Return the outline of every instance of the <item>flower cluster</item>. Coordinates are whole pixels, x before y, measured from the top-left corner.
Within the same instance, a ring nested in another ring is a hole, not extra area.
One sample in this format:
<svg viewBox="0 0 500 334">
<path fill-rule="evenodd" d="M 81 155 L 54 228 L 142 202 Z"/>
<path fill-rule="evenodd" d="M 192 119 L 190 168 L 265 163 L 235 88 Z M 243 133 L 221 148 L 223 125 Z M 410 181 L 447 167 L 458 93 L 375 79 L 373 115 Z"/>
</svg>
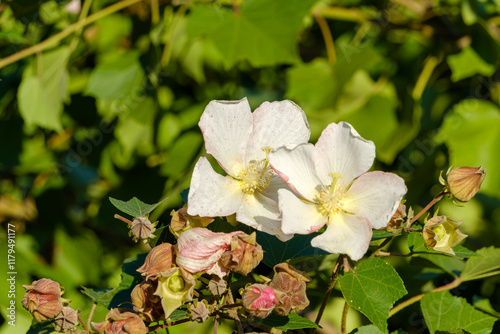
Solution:
<svg viewBox="0 0 500 334">
<path fill-rule="evenodd" d="M 330 124 L 323 132 L 315 145 L 307 143 L 310 133 L 304 112 L 291 101 L 264 103 L 252 113 L 247 100 L 237 101 L 212 101 L 204 111 L 199 125 L 203 133 L 207 152 L 214 157 L 228 175 L 224 176 L 216 174 L 206 158 L 200 158 L 194 170 L 188 200 L 188 214 L 207 217 L 236 215 L 236 220 L 262 231 L 275 235 L 282 240 L 288 240 L 295 234 L 308 234 L 321 230 L 326 224 L 326 231 L 312 240 L 312 245 L 332 253 L 348 254 L 354 260 L 358 260 L 367 252 L 373 229 L 385 228 L 396 211 L 407 189 L 402 179 L 395 174 L 379 172 L 368 172 L 375 157 L 374 143 L 364 139 L 347 123 Z"/>
</svg>

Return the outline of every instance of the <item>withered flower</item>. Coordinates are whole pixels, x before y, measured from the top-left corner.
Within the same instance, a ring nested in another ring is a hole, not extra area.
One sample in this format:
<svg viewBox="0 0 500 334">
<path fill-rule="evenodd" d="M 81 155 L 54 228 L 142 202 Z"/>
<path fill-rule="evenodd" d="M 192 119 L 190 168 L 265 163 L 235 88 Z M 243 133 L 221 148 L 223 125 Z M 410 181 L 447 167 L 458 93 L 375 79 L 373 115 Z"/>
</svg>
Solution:
<svg viewBox="0 0 500 334">
<path fill-rule="evenodd" d="M 214 275 L 207 285 L 208 290 L 210 291 L 212 295 L 217 296 L 222 295 L 226 290 L 227 286 L 227 282 L 223 279 L 219 277 Z"/>
<path fill-rule="evenodd" d="M 252 271 L 261 261 L 263 258 L 263 251 L 261 246 L 256 241 L 256 234 L 254 231 L 250 236 L 242 232 L 232 237 L 230 250 L 224 252 L 221 258 L 221 262 L 223 266 L 234 272 L 246 275 Z"/>
<path fill-rule="evenodd" d="M 174 248 L 171 244 L 167 243 L 163 243 L 155 247 L 151 250 L 147 256 L 143 265 L 136 270 L 147 279 L 153 278 L 153 279 L 162 273 L 171 269 L 174 262 Z"/>
<path fill-rule="evenodd" d="M 253 284 L 246 287 L 242 295 L 242 302 L 244 307 L 248 312 L 250 314 L 256 317 L 262 318 L 266 318 L 272 311 L 276 307 L 277 299 L 274 290 L 268 286 L 263 284 Z"/>
<path fill-rule="evenodd" d="M 199 301 L 194 299 L 193 304 L 188 305 L 188 313 L 190 316 L 191 320 L 201 323 L 208 319 L 210 313 L 210 309 L 206 300 Z"/>
<path fill-rule="evenodd" d="M 211 217 L 206 217 L 194 216 L 187 214 L 187 206 L 186 206 L 176 211 L 174 209 L 171 213 L 172 217 L 170 227 L 171 232 L 176 236 L 179 237 L 181 233 L 191 228 L 205 228 L 215 219 Z"/>
<path fill-rule="evenodd" d="M 158 277 L 158 286 L 154 294 L 161 298 L 161 303 L 166 319 L 172 314 L 172 312 L 181 306 L 186 302 L 191 301 L 193 296 L 195 281 L 191 274 L 178 267 L 174 267 L 167 272 Z"/>
<path fill-rule="evenodd" d="M 36 320 L 40 322 L 55 317 L 63 308 L 61 297 L 61 288 L 58 282 L 53 281 L 49 279 L 44 278 L 33 282 L 31 285 L 22 285 L 27 290 L 22 300 L 23 307 L 31 313 Z"/>
<path fill-rule="evenodd" d="M 147 330 L 146 326 L 141 318 L 136 314 L 125 308 L 114 308 L 109 311 L 106 315 L 104 321 L 100 323 L 96 323 L 92 322 L 92 324 L 100 333 L 109 334 L 145 334 Z"/>
<path fill-rule="evenodd" d="M 310 281 L 309 277 L 305 272 L 297 270 L 292 266 L 286 263 L 282 263 L 274 266 L 275 275 L 269 286 L 275 291 L 277 299 L 277 304 L 274 310 L 275 313 L 279 315 L 284 316 L 292 312 L 300 311 L 309 305 L 309 301 L 306 294 L 306 282 Z"/>
<path fill-rule="evenodd" d="M 406 217 L 406 206 L 402 203 L 400 203 L 396 211 L 389 222 L 387 226 L 387 230 L 392 230 L 397 229 L 401 226 L 403 222 Z"/>
<path fill-rule="evenodd" d="M 426 246 L 431 248 L 436 251 L 455 255 L 455 254 L 452 248 L 465 239 L 468 236 L 458 230 L 464 221 L 455 221 L 445 216 L 437 216 L 428 220 L 425 224 L 422 232 Z"/>
<path fill-rule="evenodd" d="M 131 294 L 132 303 L 134 311 L 138 313 L 140 317 L 144 320 L 151 321 L 158 320 L 163 313 L 161 302 L 161 297 L 154 295 L 157 288 L 157 280 L 146 280 L 135 286 Z"/>
</svg>

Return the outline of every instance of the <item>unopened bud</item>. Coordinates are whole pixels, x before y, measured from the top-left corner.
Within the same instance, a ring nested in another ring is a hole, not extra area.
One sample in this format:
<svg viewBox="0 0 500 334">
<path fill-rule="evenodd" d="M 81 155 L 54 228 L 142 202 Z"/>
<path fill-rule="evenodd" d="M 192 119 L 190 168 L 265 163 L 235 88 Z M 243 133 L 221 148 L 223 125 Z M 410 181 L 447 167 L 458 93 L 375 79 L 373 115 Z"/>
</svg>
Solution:
<svg viewBox="0 0 500 334">
<path fill-rule="evenodd" d="M 143 265 L 136 270 L 142 275 L 146 277 L 146 279 L 153 278 L 153 279 L 164 272 L 172 268 L 172 264 L 174 263 L 174 248 L 171 244 L 167 243 L 163 243 L 155 247 L 151 250 L 147 256 Z"/>
<path fill-rule="evenodd" d="M 459 227 L 462 225 L 463 221 L 455 221 L 445 216 L 437 216 L 428 220 L 425 224 L 423 230 L 423 235 L 426 246 L 431 248 L 436 251 L 456 255 L 451 247 L 455 246 L 468 236 L 459 231 Z"/>
<path fill-rule="evenodd" d="M 234 272 L 246 275 L 252 271 L 261 261 L 263 258 L 263 251 L 261 246 L 256 241 L 256 234 L 254 231 L 250 236 L 242 232 L 233 236 L 231 242 L 231 249 L 222 254 L 221 261 L 222 265 Z"/>
<path fill-rule="evenodd" d="M 274 290 L 268 286 L 263 284 L 254 284 L 246 287 L 242 295 L 242 301 L 243 305 L 248 312 L 252 315 L 256 317 L 262 318 L 266 318 L 272 311 L 276 305 L 277 299 Z"/>
<path fill-rule="evenodd" d="M 61 288 L 58 282 L 53 281 L 49 279 L 44 278 L 33 282 L 31 285 L 22 285 L 27 290 L 22 300 L 23 307 L 31 313 L 36 320 L 40 322 L 54 317 L 61 311 L 63 307 L 61 299 Z"/>
<path fill-rule="evenodd" d="M 170 226 L 170 230 L 175 236 L 179 237 L 181 233 L 191 228 L 204 228 L 208 226 L 215 218 L 209 217 L 192 216 L 187 213 L 187 207 L 183 207 L 177 211 L 171 211 L 172 218 Z"/>
<path fill-rule="evenodd" d="M 212 295 L 216 296 L 220 296 L 221 295 L 226 291 L 227 287 L 227 282 L 223 279 L 219 277 L 214 275 L 207 285 L 208 290 L 210 291 Z"/>
<path fill-rule="evenodd" d="M 157 222 L 151 223 L 149 219 L 145 217 L 136 217 L 132 222 L 130 229 L 129 235 L 132 236 L 134 241 L 136 242 L 139 240 L 145 240 L 150 239 L 155 237 L 154 233 L 156 230 L 155 226 L 157 225 Z"/>
<path fill-rule="evenodd" d="M 142 319 L 136 314 L 125 308 L 114 308 L 109 311 L 106 315 L 104 321 L 100 323 L 91 323 L 100 333 L 111 334 L 142 334 L 147 333 L 147 329 Z"/>
<path fill-rule="evenodd" d="M 56 325 L 60 330 L 65 332 L 71 330 L 76 327 L 78 320 L 78 315 L 76 311 L 72 308 L 68 306 L 66 306 L 62 308 L 62 309 L 57 315 L 55 318 L 55 323 Z"/>
<path fill-rule="evenodd" d="M 275 275 L 269 286 L 275 291 L 277 299 L 277 304 L 274 310 L 275 313 L 282 316 L 286 316 L 291 312 L 296 312 L 303 309 L 309 305 L 309 301 L 306 294 L 306 282 L 310 281 L 309 277 L 305 272 L 297 270 L 292 266 L 286 263 L 282 263 L 274 266 Z"/>
<path fill-rule="evenodd" d="M 446 185 L 447 189 L 453 196 L 453 197 L 462 202 L 467 202 L 478 192 L 483 181 L 486 175 L 486 170 L 481 167 L 458 167 L 448 172 L 446 181 L 440 179 L 440 181 Z"/>
</svg>

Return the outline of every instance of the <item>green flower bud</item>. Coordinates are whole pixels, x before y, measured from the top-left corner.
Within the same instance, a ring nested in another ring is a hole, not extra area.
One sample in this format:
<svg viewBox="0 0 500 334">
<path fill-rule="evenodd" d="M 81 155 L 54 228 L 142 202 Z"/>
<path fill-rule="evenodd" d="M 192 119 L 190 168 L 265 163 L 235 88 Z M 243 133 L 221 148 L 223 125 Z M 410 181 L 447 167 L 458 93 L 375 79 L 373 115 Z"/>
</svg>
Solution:
<svg viewBox="0 0 500 334">
<path fill-rule="evenodd" d="M 164 273 L 158 278 L 158 286 L 154 294 L 155 295 L 160 297 L 163 310 L 165 314 L 165 318 L 168 319 L 172 312 L 181 306 L 186 302 L 192 300 L 195 282 L 194 278 L 187 272 L 178 267 L 175 267 Z"/>
<path fill-rule="evenodd" d="M 423 235 L 426 246 L 431 248 L 436 251 L 456 255 L 451 247 L 455 246 L 468 236 L 459 231 L 459 227 L 462 225 L 463 221 L 455 221 L 445 216 L 437 216 L 428 220 L 425 224 L 423 230 Z"/>
</svg>

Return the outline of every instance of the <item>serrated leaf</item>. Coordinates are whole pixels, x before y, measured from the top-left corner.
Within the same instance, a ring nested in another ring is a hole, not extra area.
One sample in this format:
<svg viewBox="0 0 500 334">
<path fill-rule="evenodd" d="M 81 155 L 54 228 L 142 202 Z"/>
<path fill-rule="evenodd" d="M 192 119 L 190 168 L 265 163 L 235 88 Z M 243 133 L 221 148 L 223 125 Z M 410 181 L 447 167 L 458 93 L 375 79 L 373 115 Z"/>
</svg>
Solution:
<svg viewBox="0 0 500 334">
<path fill-rule="evenodd" d="M 310 328 L 321 328 L 316 323 L 300 316 L 296 313 L 292 313 L 286 316 L 279 316 L 273 313 L 264 319 L 254 318 L 254 321 L 269 327 L 275 328 L 282 331 L 301 329 Z"/>
<path fill-rule="evenodd" d="M 366 315 L 380 330 L 387 331 L 387 319 L 390 311 L 396 301 L 408 293 L 405 287 L 402 280 L 394 268 L 384 261 L 378 258 L 370 258 L 360 263 L 356 268 L 354 272 L 351 271 L 341 276 L 339 280 L 341 290 L 345 299 L 350 306 Z"/>
<path fill-rule="evenodd" d="M 127 259 L 122 266 L 121 281 L 117 288 L 105 290 L 96 290 L 84 288 L 83 292 L 100 304 L 109 309 L 117 307 L 121 304 L 127 302 L 131 302 L 131 298 L 130 295 L 134 287 L 143 280 L 141 275 L 135 270 L 143 264 L 147 254 L 141 254 L 134 257 Z"/>
<path fill-rule="evenodd" d="M 147 204 L 141 201 L 135 197 L 126 202 L 109 197 L 110 202 L 119 210 L 134 217 L 143 217 L 152 211 L 166 199 L 154 204 Z"/>
<path fill-rule="evenodd" d="M 449 291 L 441 291 L 427 294 L 421 299 L 421 306 L 425 321 L 431 334 L 439 330 L 445 331 L 453 329 L 463 329 L 472 334 L 482 334 L 491 333 L 494 323 L 496 319 L 477 310 L 473 307 L 463 298 L 453 296 Z"/>
<path fill-rule="evenodd" d="M 424 253 L 435 254 L 439 254 L 445 256 L 452 256 L 452 255 L 436 251 L 431 248 L 427 248 L 425 245 L 425 242 L 422 236 L 417 232 L 413 232 L 408 235 L 407 241 L 408 246 L 412 252 Z M 462 259 L 464 258 L 480 256 L 476 252 L 472 251 L 461 245 L 456 245 L 453 249 L 455 253 L 454 257 Z"/>
<path fill-rule="evenodd" d="M 296 48 L 299 33 L 303 26 L 303 18 L 309 11 L 315 0 L 257 0 L 244 2 L 239 9 L 239 14 L 224 7 L 218 7 L 214 5 L 202 5 L 192 6 L 188 21 L 187 31 L 190 36 L 206 35 L 213 41 L 220 53 L 224 55 L 224 63 L 226 68 L 230 68 L 240 60 L 247 60 L 255 67 L 267 66 L 282 63 L 294 63 L 300 60 Z"/>
<path fill-rule="evenodd" d="M 476 253 L 482 257 L 477 257 L 471 258 L 466 261 L 464 269 L 461 275 L 462 280 L 465 281 L 480 279 L 491 276 L 500 274 L 500 248 L 496 248 L 492 246 L 485 248 L 479 249 Z"/>
</svg>

